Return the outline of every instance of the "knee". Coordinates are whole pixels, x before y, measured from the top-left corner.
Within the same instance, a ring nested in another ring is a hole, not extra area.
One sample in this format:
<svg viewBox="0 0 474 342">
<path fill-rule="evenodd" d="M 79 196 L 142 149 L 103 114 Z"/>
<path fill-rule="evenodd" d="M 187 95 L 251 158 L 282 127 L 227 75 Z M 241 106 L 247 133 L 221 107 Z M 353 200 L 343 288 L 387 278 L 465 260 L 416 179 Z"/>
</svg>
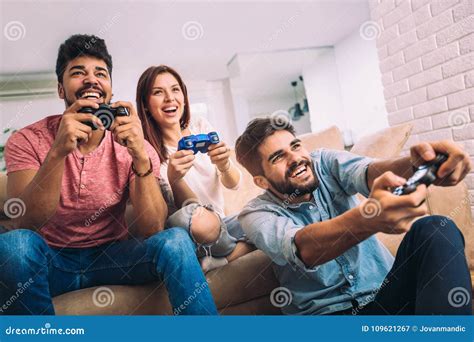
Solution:
<svg viewBox="0 0 474 342">
<path fill-rule="evenodd" d="M 147 238 L 147 243 L 154 253 L 158 253 L 161 255 L 165 254 L 175 258 L 179 257 L 182 254 L 186 254 L 189 252 L 195 254 L 195 248 L 193 243 L 188 233 L 185 229 L 176 227 L 174 228 L 170 228 L 155 234 L 148 239 Z"/>
<path fill-rule="evenodd" d="M 190 231 L 193 237 L 198 243 L 203 244 L 209 244 L 215 242 L 219 237 L 221 226 L 220 218 L 217 215 L 217 214 L 203 207 L 198 207 L 195 211 L 192 217 L 191 222 Z"/>
<path fill-rule="evenodd" d="M 48 246 L 42 237 L 37 233 L 33 231 L 25 229 L 16 229 L 0 235 L 0 263 L 9 265 L 17 269 L 23 265 L 30 265 L 32 260 L 36 264 L 42 264 L 41 259 L 45 257 Z"/>
<path fill-rule="evenodd" d="M 448 217 L 437 215 L 432 215 L 420 219 L 415 222 L 410 232 L 424 241 L 428 240 L 433 241 L 439 241 L 442 243 L 449 242 L 452 244 L 460 244 L 464 249 L 464 239 L 463 235 L 454 222 Z"/>
</svg>

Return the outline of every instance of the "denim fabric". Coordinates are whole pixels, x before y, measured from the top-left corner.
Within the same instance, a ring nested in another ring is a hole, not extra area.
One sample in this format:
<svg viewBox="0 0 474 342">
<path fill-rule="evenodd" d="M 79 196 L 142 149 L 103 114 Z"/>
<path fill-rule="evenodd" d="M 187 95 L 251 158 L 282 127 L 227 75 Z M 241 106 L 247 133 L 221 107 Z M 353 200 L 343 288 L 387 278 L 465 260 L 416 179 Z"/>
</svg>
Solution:
<svg viewBox="0 0 474 342">
<path fill-rule="evenodd" d="M 204 256 L 225 257 L 232 253 L 239 241 L 247 241 L 244 233 L 237 218 L 237 215 L 233 215 L 222 218 L 219 214 L 214 211 L 212 205 L 203 205 L 196 203 L 191 203 L 178 210 L 168 217 L 165 226 L 170 227 L 177 226 L 182 227 L 188 231 L 191 237 L 197 246 L 196 253 L 199 258 Z M 215 242 L 208 244 L 199 244 L 192 235 L 191 224 L 192 217 L 198 207 L 203 207 L 215 212 L 218 215 L 221 222 L 220 233 L 218 238 Z"/>
<path fill-rule="evenodd" d="M 164 281 L 175 314 L 194 315 L 218 314 L 205 278 L 195 254 L 195 247 L 186 231 L 180 228 L 171 228 L 156 234 L 145 240 L 129 240 L 110 243 L 95 247 L 77 249 L 69 248 L 58 249 L 49 247 L 40 235 L 30 230 L 20 229 L 0 234 L 0 313 L 12 315 L 29 314 L 39 315 L 44 314 L 51 315 L 55 313 L 51 298 L 75 290 L 96 286 L 142 284 L 155 281 Z M 198 287 L 200 294 L 195 294 Z"/>
<path fill-rule="evenodd" d="M 394 258 L 386 248 L 373 236 L 352 247 L 336 258 L 308 270 L 296 254 L 296 247 L 294 243 L 294 236 L 298 230 L 309 224 L 334 218 L 359 204 L 355 194 L 360 193 L 367 196 L 369 192 L 366 175 L 368 166 L 373 160 L 343 151 L 321 149 L 311 153 L 319 185 L 313 193 L 313 201 L 294 204 L 283 201 L 268 191 L 248 203 L 239 216 L 239 220 L 248 239 L 271 258 L 274 263 L 274 271 L 282 286 L 291 292 L 291 303 L 281 309 L 285 314 L 326 314 L 352 308 L 352 300 L 361 300 L 379 288 L 392 265 Z"/>
</svg>

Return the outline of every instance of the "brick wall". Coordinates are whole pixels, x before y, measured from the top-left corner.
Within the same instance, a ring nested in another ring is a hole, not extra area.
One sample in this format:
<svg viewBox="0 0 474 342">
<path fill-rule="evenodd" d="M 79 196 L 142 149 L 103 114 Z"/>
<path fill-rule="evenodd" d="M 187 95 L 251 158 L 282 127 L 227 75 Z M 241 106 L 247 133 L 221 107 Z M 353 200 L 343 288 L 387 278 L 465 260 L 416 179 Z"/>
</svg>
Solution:
<svg viewBox="0 0 474 342">
<path fill-rule="evenodd" d="M 408 122 L 414 124 L 414 130 L 405 148 L 419 141 L 447 139 L 453 139 L 466 149 L 474 162 L 474 4 L 474 0 L 369 0 L 372 24 L 377 30 L 377 45 L 389 123 L 391 126 Z M 465 180 L 469 188 L 473 216 L 474 218 L 474 171 Z"/>
</svg>

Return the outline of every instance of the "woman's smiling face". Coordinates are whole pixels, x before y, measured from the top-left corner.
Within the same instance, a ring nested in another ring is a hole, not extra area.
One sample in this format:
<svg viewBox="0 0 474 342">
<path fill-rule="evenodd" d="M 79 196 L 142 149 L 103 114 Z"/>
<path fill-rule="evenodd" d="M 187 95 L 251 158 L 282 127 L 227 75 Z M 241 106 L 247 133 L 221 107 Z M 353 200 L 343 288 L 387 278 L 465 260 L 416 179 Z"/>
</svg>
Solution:
<svg viewBox="0 0 474 342">
<path fill-rule="evenodd" d="M 148 102 L 148 109 L 156 122 L 161 126 L 173 126 L 179 123 L 184 111 L 184 107 L 185 101 L 183 92 L 176 78 L 169 72 L 158 74 L 155 79 Z"/>
</svg>

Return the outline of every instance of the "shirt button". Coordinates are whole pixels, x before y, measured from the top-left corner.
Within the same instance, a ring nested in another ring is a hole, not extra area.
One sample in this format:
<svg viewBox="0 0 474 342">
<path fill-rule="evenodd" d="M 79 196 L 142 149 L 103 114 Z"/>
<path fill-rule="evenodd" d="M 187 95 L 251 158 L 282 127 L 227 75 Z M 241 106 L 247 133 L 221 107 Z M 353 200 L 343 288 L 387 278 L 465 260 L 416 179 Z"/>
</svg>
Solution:
<svg viewBox="0 0 474 342">
<path fill-rule="evenodd" d="M 311 205 L 309 207 L 310 210 L 314 209 L 314 207 L 315 206 Z"/>
<path fill-rule="evenodd" d="M 352 280 L 353 278 L 354 280 L 354 277 L 351 273 L 349 276 L 348 274 L 348 279 Z"/>
<path fill-rule="evenodd" d="M 83 185 L 82 183 L 80 186 L 81 189 L 84 189 L 85 187 L 84 183 Z"/>
</svg>

